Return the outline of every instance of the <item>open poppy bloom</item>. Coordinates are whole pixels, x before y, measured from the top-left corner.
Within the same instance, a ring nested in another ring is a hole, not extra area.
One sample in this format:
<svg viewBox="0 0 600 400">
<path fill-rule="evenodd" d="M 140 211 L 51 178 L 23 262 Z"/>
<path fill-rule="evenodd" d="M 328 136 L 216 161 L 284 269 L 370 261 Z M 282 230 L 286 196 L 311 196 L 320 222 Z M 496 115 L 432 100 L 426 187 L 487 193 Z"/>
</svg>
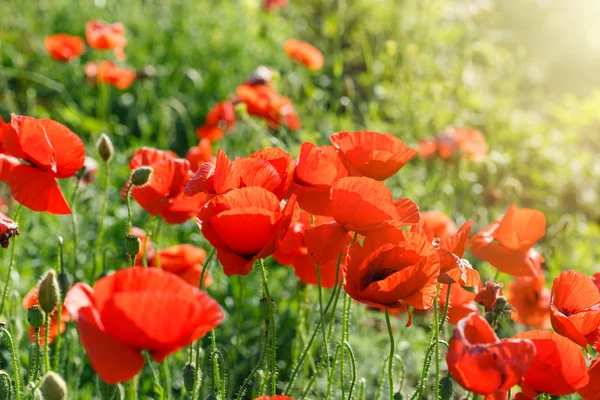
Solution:
<svg viewBox="0 0 600 400">
<path fill-rule="evenodd" d="M 600 358 L 597 357 L 591 364 L 588 369 L 589 383 L 586 385 L 578 389 L 577 392 L 582 396 L 584 400 L 596 400 L 600 399 Z"/>
<path fill-rule="evenodd" d="M 194 287 L 199 287 L 200 278 L 203 264 L 206 258 L 206 252 L 202 249 L 189 244 L 180 244 L 160 250 L 157 254 L 152 252 L 148 258 L 148 262 L 149 266 L 159 266 L 163 270 L 175 274 Z M 212 277 L 205 271 L 205 277 L 203 281 L 203 288 L 209 287 L 212 282 Z"/>
<path fill-rule="evenodd" d="M 12 167 L 8 178 L 8 182 L 12 195 L 18 202 L 34 211 L 44 211 L 53 214 L 70 214 L 71 210 L 56 180 L 73 176 L 83 166 L 85 158 L 85 146 L 79 137 L 65 126 L 50 119 L 40 119 L 24 116 L 19 116 L 12 114 L 10 128 L 5 127 L 2 148 L 8 154 L 16 158 L 22 159 L 25 163 Z"/>
<path fill-rule="evenodd" d="M 296 112 L 290 99 L 277 93 L 274 88 L 266 84 L 259 84 L 253 85 L 246 83 L 237 87 L 237 93 L 239 100 L 245 104 L 248 114 L 261 117 L 265 120 L 270 128 L 276 129 L 283 125 L 291 130 L 296 130 L 301 128 L 301 122 Z"/>
<path fill-rule="evenodd" d="M 79 57 L 84 53 L 85 47 L 83 39 L 79 37 L 61 33 L 46 37 L 44 40 L 44 45 L 51 57 L 58 61 L 70 61 Z"/>
<path fill-rule="evenodd" d="M 476 293 L 466 290 L 459 285 L 455 284 L 448 285 L 444 283 L 441 287 L 438 303 L 441 309 L 445 307 L 448 288 L 450 288 L 450 299 L 447 317 L 449 323 L 456 325 L 461 320 L 472 312 L 478 313 L 478 309 L 476 305 L 473 301 L 476 297 Z"/>
<path fill-rule="evenodd" d="M 588 384 L 589 380 L 585 360 L 578 346 L 570 340 L 550 331 L 532 330 L 515 335 L 513 339 L 528 339 L 536 346 L 535 358 L 520 384 L 524 394 L 533 399 L 543 392 L 552 395 L 565 395 L 573 393 Z"/>
<path fill-rule="evenodd" d="M 113 86 L 121 90 L 128 89 L 132 84 L 136 78 L 136 71 L 128 68 L 122 68 L 110 61 L 103 61 L 97 65 L 97 71 L 96 73 L 97 81 L 103 83 Z"/>
<path fill-rule="evenodd" d="M 304 65 L 309 69 L 314 70 L 319 70 L 323 67 L 324 61 L 323 54 L 314 46 L 306 42 L 294 39 L 288 39 L 284 44 L 284 49 L 290 58 Z"/>
<path fill-rule="evenodd" d="M 187 153 L 185 157 L 190 163 L 190 167 L 193 172 L 197 171 L 201 164 L 215 160 L 212 151 L 211 141 L 205 138 L 201 139 L 198 145 L 190 148 Z"/>
<path fill-rule="evenodd" d="M 58 306 L 48 315 L 49 321 L 49 343 L 52 343 L 56 339 L 59 330 L 58 321 Z M 35 306 L 39 306 L 39 298 L 38 300 L 39 287 L 35 286 L 24 298 L 22 303 L 25 310 L 27 310 L 31 307 Z M 64 306 L 61 313 L 60 333 L 64 333 L 66 329 L 66 324 L 70 319 L 70 315 Z M 45 345 L 45 327 L 43 324 L 39 330 L 40 345 Z M 29 338 L 32 343 L 35 343 L 35 331 L 33 327 L 29 325 Z"/>
<path fill-rule="evenodd" d="M 449 236 L 453 235 L 457 233 L 457 228 L 453 220 L 448 216 L 442 212 L 436 211 L 425 211 L 421 213 L 421 224 L 425 225 L 433 232 L 434 236 L 442 240 Z"/>
<path fill-rule="evenodd" d="M 213 197 L 198 214 L 198 223 L 204 236 L 216 249 L 218 258 L 227 275 L 246 275 L 251 272 L 254 262 L 259 259 L 273 254 L 290 226 L 296 201 L 293 195 L 283 208 L 280 201 L 273 193 L 261 187 L 252 186 L 230 191 L 224 194 Z"/>
<path fill-rule="evenodd" d="M 297 196 L 300 207 L 312 214 L 317 215 L 329 216 L 332 215 L 330 191 L 332 184 L 341 178 L 348 176 L 348 172 L 332 146 L 317 146 L 309 141 L 302 144 L 293 179 L 293 191 Z"/>
<path fill-rule="evenodd" d="M 191 344 L 222 323 L 225 316 L 217 302 L 204 292 L 190 285 L 175 275 L 156 268 L 143 268 L 135 267 L 120 270 L 97 281 L 93 289 L 84 283 L 78 283 L 69 291 L 65 304 L 72 317 L 77 324 L 81 341 L 85 348 L 92 367 L 104 382 L 114 384 L 130 380 L 143 368 L 144 358 L 140 351 L 147 350 L 155 361 L 160 362 L 170 354 Z"/>
<path fill-rule="evenodd" d="M 542 328 L 550 328 L 550 291 L 545 287 L 545 281 L 543 273 L 536 277 L 520 277 L 511 282 L 508 288 L 507 295 L 507 299 L 514 309 L 514 311 L 511 315 L 513 321 L 517 322 L 529 327 Z"/>
<path fill-rule="evenodd" d="M 133 186 L 131 192 L 132 197 L 151 215 L 160 215 L 168 224 L 178 224 L 183 223 L 196 215 L 207 200 L 208 196 L 201 194 L 192 198 L 185 196 L 183 190 L 187 182 L 193 175 L 188 160 L 176 158 L 175 153 L 144 147 L 134 153 L 130 162 L 130 167 L 132 171 L 141 166 L 150 166 L 153 171 L 147 184 L 142 187 Z M 124 197 L 129 182 L 123 188 L 122 193 Z"/>
<path fill-rule="evenodd" d="M 554 280 L 552 287 L 550 303 L 551 311 L 551 323 L 556 332 L 570 339 L 585 349 L 588 344 L 600 351 L 600 293 L 592 280 L 580 272 L 570 270 L 561 272 Z"/>
<path fill-rule="evenodd" d="M 518 339 L 499 340 L 494 331 L 486 320 L 477 313 L 471 313 L 459 322 L 453 332 L 446 357 L 448 368 L 453 378 L 465 389 L 478 394 L 490 396 L 494 395 L 498 398 L 506 397 L 508 390 L 519 383 L 525 375 L 534 361 L 536 350 L 533 342 L 524 338 Z"/>
<path fill-rule="evenodd" d="M 224 101 L 216 104 L 208 113 L 206 119 L 205 124 L 196 130 L 196 134 L 199 139 L 207 138 L 212 142 L 217 141 L 223 138 L 224 134 L 230 132 L 235 127 L 236 121 L 236 117 L 234 105 L 231 101 Z"/>
<path fill-rule="evenodd" d="M 102 21 L 89 21 L 86 25 L 86 31 L 85 35 L 88 43 L 92 48 L 100 50 L 113 50 L 117 58 L 121 60 L 125 58 L 124 51 L 127 41 L 124 36 L 125 26 L 121 23 L 116 23 L 112 24 Z"/>
<path fill-rule="evenodd" d="M 500 284 L 488 281 L 486 281 L 484 287 L 477 294 L 474 301 L 484 306 L 485 311 L 493 311 L 497 301 L 499 297 L 503 296 L 503 285 L 501 282 Z"/>
<path fill-rule="evenodd" d="M 404 198 L 394 201 L 388 188 L 381 182 L 365 177 L 344 177 L 333 183 L 331 191 L 331 208 L 334 221 L 317 226 L 306 231 L 305 238 L 312 262 L 321 265 L 337 257 L 350 241 L 349 232 L 354 232 L 365 235 L 368 231 L 390 222 L 396 226 L 409 226 L 419 223 L 419 214 L 417 205 L 409 199 Z"/>
<path fill-rule="evenodd" d="M 18 223 L 12 220 L 7 216 L 4 213 L 0 212 L 0 244 L 3 248 L 7 248 L 9 244 L 9 239 L 19 234 L 18 227 Z"/>
<path fill-rule="evenodd" d="M 382 133 L 370 131 L 362 131 L 358 132 L 339 132 L 330 136 L 331 143 L 335 148 L 342 161 L 348 169 L 351 176 L 365 176 L 382 181 L 392 176 L 397 172 L 409 161 L 414 157 L 417 151 L 409 147 L 401 140 L 387 133 Z"/>
<path fill-rule="evenodd" d="M 311 215 L 302 210 L 298 221 L 291 224 L 273 256 L 276 261 L 283 265 L 293 266 L 296 274 L 299 279 L 307 284 L 318 285 L 317 265 L 310 260 L 304 238 L 305 230 L 311 228 Z M 322 287 L 329 288 L 333 288 L 336 284 L 336 276 L 339 284 L 342 279 L 342 275 L 338 270 L 338 260 L 334 259 L 320 266 L 320 278 Z M 326 217 L 315 216 L 314 221 L 315 226 L 324 223 L 328 222 L 332 219 Z M 340 261 L 340 265 L 343 270 L 346 263 L 345 254 Z"/>
<path fill-rule="evenodd" d="M 439 258 L 436 250 L 425 236 L 418 233 L 404 231 L 394 226 L 386 226 L 368 233 L 361 246 L 358 242 L 353 242 L 349 249 L 348 264 L 345 275 L 344 289 L 353 299 L 370 306 L 382 309 L 395 309 L 406 310 L 409 305 L 421 310 L 430 308 L 434 303 L 439 272 Z M 410 317 L 407 326 L 411 323 Z"/>
<path fill-rule="evenodd" d="M 502 220 L 496 222 L 472 237 L 470 244 L 471 252 L 477 257 L 488 262 L 499 270 L 514 276 L 537 276 L 540 272 L 543 259 L 532 247 L 545 233 L 546 218 L 542 212 L 532 209 L 516 209 L 513 202 Z"/>
</svg>

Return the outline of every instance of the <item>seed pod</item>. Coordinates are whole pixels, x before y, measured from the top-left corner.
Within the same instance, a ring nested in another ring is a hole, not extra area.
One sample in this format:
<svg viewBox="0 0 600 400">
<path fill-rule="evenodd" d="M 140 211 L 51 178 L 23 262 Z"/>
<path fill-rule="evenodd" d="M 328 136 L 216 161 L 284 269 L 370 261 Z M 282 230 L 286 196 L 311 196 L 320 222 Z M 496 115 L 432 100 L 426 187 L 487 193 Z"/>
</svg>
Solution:
<svg viewBox="0 0 600 400">
<path fill-rule="evenodd" d="M 28 310 L 28 316 L 27 314 L 29 324 L 36 330 L 41 329 L 39 328 L 43 325 L 44 319 L 44 314 L 40 307 L 36 305 L 31 307 Z"/>
<path fill-rule="evenodd" d="M 0 370 L 0 400 L 10 400 L 12 397 L 12 386 L 11 379 L 7 372 L 2 370 L 1 372 Z"/>
<path fill-rule="evenodd" d="M 114 154 L 114 147 L 111 140 L 107 135 L 102 133 L 96 143 L 96 147 L 99 154 L 102 159 L 108 164 L 112 159 Z"/>
<path fill-rule="evenodd" d="M 54 372 L 50 371 L 44 375 L 41 381 L 39 388 L 44 400 L 62 400 L 67 399 L 67 387 L 65 382 L 61 376 Z"/>
<path fill-rule="evenodd" d="M 191 363 L 187 363 L 184 367 L 183 372 L 183 379 L 185 388 L 188 393 L 192 393 L 194 389 L 196 379 L 199 380 L 199 375 L 197 370 L 195 364 Z"/>
<path fill-rule="evenodd" d="M 59 300 L 60 296 L 56 273 L 52 268 L 45 275 L 42 279 L 39 286 L 39 292 L 38 297 L 40 306 L 43 311 L 48 314 L 52 312 L 56 306 Z"/>
<path fill-rule="evenodd" d="M 141 241 L 139 237 L 138 236 L 129 234 L 130 235 L 126 235 L 125 240 L 125 244 L 126 252 L 130 257 L 134 257 L 140 252 L 141 246 Z"/>
<path fill-rule="evenodd" d="M 136 186 L 142 186 L 148 183 L 149 180 L 153 171 L 152 167 L 143 166 L 137 168 L 132 172 L 131 177 L 131 182 Z"/>
</svg>

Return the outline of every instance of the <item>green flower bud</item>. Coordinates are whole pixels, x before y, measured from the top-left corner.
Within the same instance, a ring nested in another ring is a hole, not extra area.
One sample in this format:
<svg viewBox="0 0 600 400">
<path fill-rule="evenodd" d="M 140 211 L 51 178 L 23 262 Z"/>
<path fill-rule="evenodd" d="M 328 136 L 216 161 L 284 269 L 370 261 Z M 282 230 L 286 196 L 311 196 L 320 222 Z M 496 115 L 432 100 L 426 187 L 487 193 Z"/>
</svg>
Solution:
<svg viewBox="0 0 600 400">
<path fill-rule="evenodd" d="M 97 379 L 98 386 L 98 391 L 102 400 L 120 400 L 120 394 L 119 385 L 111 385 L 106 383 L 99 378 Z"/>
<path fill-rule="evenodd" d="M 11 379 L 7 372 L 2 370 L 1 372 L 0 370 L 0 400 L 10 400 L 12 397 L 12 386 Z"/>
<path fill-rule="evenodd" d="M 193 393 L 195 381 L 200 379 L 198 371 L 196 368 L 195 364 L 187 363 L 184 368 L 183 373 L 183 379 L 185 388 L 188 393 Z"/>
<path fill-rule="evenodd" d="M 50 371 L 44 375 L 41 381 L 39 388 L 44 400 L 62 400 L 67 399 L 67 387 L 65 382 L 61 376 L 54 372 Z"/>
<path fill-rule="evenodd" d="M 44 314 L 40 307 L 36 305 L 29 308 L 27 316 L 29 324 L 36 330 L 40 329 L 44 322 Z"/>
<path fill-rule="evenodd" d="M 506 298 L 507 297 L 501 296 L 499 297 L 498 297 L 495 304 L 494 305 L 494 311 L 500 313 L 506 311 L 507 307 L 509 304 Z"/>
<path fill-rule="evenodd" d="M 102 159 L 108 164 L 112 159 L 114 154 L 114 148 L 111 140 L 107 135 L 103 133 L 101 135 L 96 143 L 96 147 L 99 154 Z"/>
<path fill-rule="evenodd" d="M 401 393 L 399 392 L 395 392 L 397 393 L 394 393 L 393 399 L 396 400 L 403 400 L 403 397 Z"/>
<path fill-rule="evenodd" d="M 141 241 L 139 237 L 135 235 L 128 234 L 125 238 L 125 244 L 126 252 L 130 257 L 134 257 L 140 252 L 141 246 Z"/>
<path fill-rule="evenodd" d="M 132 173 L 131 176 L 131 182 L 136 186 L 142 186 L 148 183 L 150 179 L 153 170 L 151 167 L 144 166 L 136 168 Z"/>
<path fill-rule="evenodd" d="M 39 285 L 39 292 L 38 296 L 39 302 L 41 308 L 45 313 L 49 314 L 53 311 L 57 304 L 59 300 L 60 296 L 59 285 L 58 285 L 56 272 L 51 268 L 45 275 L 42 279 Z"/>
<path fill-rule="evenodd" d="M 61 298 L 62 299 L 63 303 L 70 286 L 70 281 L 68 276 L 65 272 L 61 272 L 60 274 L 59 272 L 57 279 L 59 287 Z"/>
<path fill-rule="evenodd" d="M 452 397 L 454 393 L 454 387 L 452 378 L 450 376 L 446 376 L 440 380 L 440 398 L 443 400 L 450 400 Z"/>
</svg>

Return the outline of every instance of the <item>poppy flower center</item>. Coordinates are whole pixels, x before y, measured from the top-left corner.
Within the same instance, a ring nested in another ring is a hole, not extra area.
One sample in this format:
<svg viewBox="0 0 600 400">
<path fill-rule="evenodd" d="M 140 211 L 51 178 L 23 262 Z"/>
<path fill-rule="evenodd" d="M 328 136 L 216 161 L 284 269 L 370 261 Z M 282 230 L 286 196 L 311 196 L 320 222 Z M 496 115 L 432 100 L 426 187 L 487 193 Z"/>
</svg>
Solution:
<svg viewBox="0 0 600 400">
<path fill-rule="evenodd" d="M 361 281 L 363 290 L 373 283 L 385 280 L 392 275 L 410 266 L 418 263 L 421 258 L 418 254 L 412 251 L 406 251 L 405 249 L 398 247 L 392 247 L 392 248 L 380 251 L 370 260 L 365 261 L 366 270 Z"/>
</svg>

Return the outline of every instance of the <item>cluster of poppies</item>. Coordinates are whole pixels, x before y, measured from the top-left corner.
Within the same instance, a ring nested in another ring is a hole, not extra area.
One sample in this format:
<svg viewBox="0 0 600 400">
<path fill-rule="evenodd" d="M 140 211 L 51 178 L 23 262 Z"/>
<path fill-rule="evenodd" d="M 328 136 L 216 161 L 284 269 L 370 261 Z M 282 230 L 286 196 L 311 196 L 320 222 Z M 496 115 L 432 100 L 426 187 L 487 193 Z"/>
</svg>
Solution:
<svg viewBox="0 0 600 400">
<path fill-rule="evenodd" d="M 484 136 L 479 130 L 470 128 L 448 128 L 434 137 L 425 139 L 419 141 L 419 154 L 422 159 L 432 159 L 439 158 L 443 160 L 448 160 L 459 153 L 461 157 L 478 162 L 483 161 L 488 151 Z"/>
<path fill-rule="evenodd" d="M 122 23 L 109 24 L 103 21 L 89 21 L 86 26 L 85 37 L 89 46 L 97 50 L 112 50 L 117 60 L 121 61 L 126 58 L 124 51 L 127 41 L 125 37 L 125 28 Z M 87 78 L 94 82 L 108 84 L 123 90 L 131 86 L 136 77 L 136 71 L 132 69 L 121 67 L 111 61 L 106 60 L 99 62 L 87 62 L 84 66 L 84 71 Z M 85 51 L 85 44 L 83 38 L 64 33 L 60 33 L 45 37 L 44 44 L 51 57 L 60 62 L 70 62 L 80 57 Z"/>
</svg>

